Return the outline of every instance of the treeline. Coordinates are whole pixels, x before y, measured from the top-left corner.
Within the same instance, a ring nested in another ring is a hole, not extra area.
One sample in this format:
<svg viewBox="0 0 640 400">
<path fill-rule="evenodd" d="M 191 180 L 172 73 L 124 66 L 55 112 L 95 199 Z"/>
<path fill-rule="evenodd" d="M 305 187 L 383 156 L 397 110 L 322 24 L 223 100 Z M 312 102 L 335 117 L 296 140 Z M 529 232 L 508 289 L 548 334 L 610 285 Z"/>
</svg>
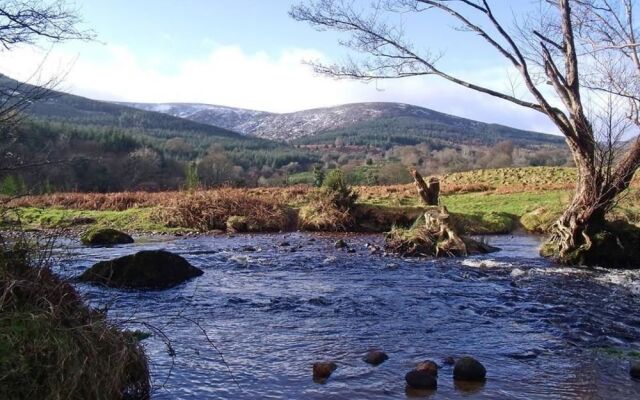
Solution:
<svg viewBox="0 0 640 400">
<path fill-rule="evenodd" d="M 395 146 L 411 146 L 421 144 L 426 144 L 437 150 L 450 147 L 458 147 L 463 144 L 469 146 L 491 146 L 501 141 L 512 141 L 516 147 L 534 147 L 548 145 L 565 145 L 562 137 L 522 131 L 497 125 L 467 122 L 466 126 L 459 126 L 447 124 L 415 117 L 395 117 L 393 118 L 382 118 L 360 123 L 352 127 L 326 132 L 320 135 L 306 137 L 296 140 L 293 144 L 304 145 L 322 145 L 329 146 L 339 143 L 355 146 L 372 147 L 388 150 Z"/>
<path fill-rule="evenodd" d="M 349 183 L 360 185 L 395 184 L 411 181 L 409 170 L 414 168 L 427 175 L 487 168 L 546 165 L 551 166 L 571 165 L 570 157 L 564 146 L 550 145 L 517 145 L 513 140 L 503 140 L 487 145 L 466 145 L 438 139 L 421 141 L 409 131 L 400 136 L 413 138 L 406 143 L 391 132 L 382 146 L 366 138 L 383 138 L 377 130 L 348 137 L 335 136 L 333 143 L 314 145 L 289 145 L 236 135 L 218 136 L 196 131 L 188 133 L 167 127 L 131 126 L 130 121 L 122 126 L 96 123 L 90 116 L 68 120 L 53 118 L 31 118 L 26 120 L 13 132 L 5 133 L 0 150 L 0 194 L 9 195 L 63 191 L 102 192 L 132 190 L 158 191 L 200 187 L 216 187 L 226 185 L 251 187 L 314 183 L 317 179 L 313 172 L 341 169 Z M 321 142 L 337 134 L 319 136 Z"/>
<path fill-rule="evenodd" d="M 254 186 L 273 178 L 277 179 L 285 168 L 289 174 L 294 166 L 295 172 L 310 168 L 319 161 L 319 157 L 307 151 L 262 140 L 238 140 L 236 136 L 223 140 L 218 137 L 203 135 L 184 136 L 182 131 L 162 130 L 168 139 L 144 129 L 126 128 L 36 119 L 30 119 L 21 124 L 14 132 L 7 133 L 3 140 L 0 168 L 0 193 L 9 195 L 58 191 L 95 191 L 100 192 L 130 190 L 157 190 L 176 189 L 191 185 L 219 186 L 223 185 Z"/>
</svg>

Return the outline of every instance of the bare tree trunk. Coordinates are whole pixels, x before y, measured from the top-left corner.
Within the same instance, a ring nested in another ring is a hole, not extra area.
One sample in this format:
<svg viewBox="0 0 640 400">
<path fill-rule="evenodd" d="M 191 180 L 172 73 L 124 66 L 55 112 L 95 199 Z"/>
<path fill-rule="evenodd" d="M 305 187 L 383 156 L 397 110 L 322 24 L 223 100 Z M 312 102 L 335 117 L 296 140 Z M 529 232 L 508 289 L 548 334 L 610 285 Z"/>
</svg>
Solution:
<svg viewBox="0 0 640 400">
<path fill-rule="evenodd" d="M 573 154 L 578 154 L 576 161 L 579 179 L 573 199 L 559 219 L 552 225 L 551 236 L 542 251 L 543 255 L 554 257 L 561 262 L 569 264 L 597 264 L 608 257 L 614 257 L 607 251 L 617 251 L 616 256 L 629 251 L 628 246 L 623 243 L 633 243 L 631 237 L 624 237 L 626 232 L 608 228 L 605 216 L 614 206 L 621 193 L 628 189 L 638 164 L 629 163 L 620 165 L 616 173 L 608 180 L 597 172 L 595 163 L 579 156 L 579 149 Z M 600 239 L 596 240 L 599 234 L 601 239 L 604 232 L 610 236 L 606 244 Z"/>
<path fill-rule="evenodd" d="M 412 170 L 411 173 L 414 179 L 415 184 L 419 195 L 422 200 L 426 205 L 431 206 L 436 206 L 439 204 L 439 200 L 440 184 L 438 178 L 434 177 L 430 177 L 428 183 L 424 180 L 420 173 L 416 170 Z"/>
</svg>

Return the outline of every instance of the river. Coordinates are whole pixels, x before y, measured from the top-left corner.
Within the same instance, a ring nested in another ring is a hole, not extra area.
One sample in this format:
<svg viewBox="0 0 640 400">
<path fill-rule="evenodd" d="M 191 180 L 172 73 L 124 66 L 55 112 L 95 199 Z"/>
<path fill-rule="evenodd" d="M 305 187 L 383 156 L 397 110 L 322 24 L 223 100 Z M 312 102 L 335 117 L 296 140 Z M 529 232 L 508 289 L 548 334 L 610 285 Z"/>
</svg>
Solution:
<svg viewBox="0 0 640 400">
<path fill-rule="evenodd" d="M 629 362 L 640 350 L 640 272 L 558 267 L 537 256 L 538 238 L 531 236 L 489 236 L 490 243 L 503 249 L 497 253 L 465 259 L 405 259 L 372 251 L 372 245 L 382 245 L 382 237 L 373 235 L 329 235 L 294 234 L 147 239 L 132 245 L 109 248 L 83 247 L 71 241 L 57 255 L 56 270 L 68 278 L 82 272 L 93 263 L 142 250 L 162 248 L 180 254 L 206 273 L 169 291 L 115 290 L 81 284 L 77 287 L 93 306 L 109 306 L 108 317 L 145 331 L 160 328 L 167 338 L 158 333 L 143 341 L 152 365 L 154 399 L 375 399 L 420 397 L 438 400 L 464 397 L 482 399 L 640 399 L 640 383 L 629 378 Z M 437 391 L 429 393 L 406 392 L 404 375 L 420 361 L 431 359 L 441 364 L 445 357 L 469 354 L 480 360 L 489 371 L 484 386 L 460 387 L 453 383 L 451 366 L 441 366 Z M 334 360 L 339 367 L 325 385 L 314 383 L 310 374 L 313 361 Z M 390 359 L 376 368 L 362 362 L 363 354 L 372 347 L 388 352 Z M 353 251 L 335 249 L 333 243 L 343 237 Z"/>
</svg>

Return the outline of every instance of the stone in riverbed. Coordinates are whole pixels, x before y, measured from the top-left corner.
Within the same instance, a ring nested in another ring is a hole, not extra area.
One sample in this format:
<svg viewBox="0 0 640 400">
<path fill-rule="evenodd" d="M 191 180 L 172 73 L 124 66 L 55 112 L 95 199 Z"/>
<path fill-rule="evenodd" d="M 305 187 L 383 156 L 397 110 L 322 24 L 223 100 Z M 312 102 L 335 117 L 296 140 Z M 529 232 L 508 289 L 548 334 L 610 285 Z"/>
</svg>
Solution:
<svg viewBox="0 0 640 400">
<path fill-rule="evenodd" d="M 366 363 L 377 366 L 381 364 L 386 361 L 389 357 L 388 356 L 385 352 L 378 350 L 371 350 L 369 351 L 368 351 L 363 359 Z"/>
<path fill-rule="evenodd" d="M 123 232 L 109 228 L 98 228 L 96 229 L 90 229 L 83 234 L 80 239 L 83 244 L 95 246 L 109 246 L 123 244 L 129 244 L 134 243 L 133 237 Z"/>
<path fill-rule="evenodd" d="M 428 390 L 432 390 L 437 388 L 437 379 L 432 375 L 428 372 L 424 370 L 418 370 L 416 369 L 411 371 L 405 375 L 405 379 L 408 386 L 415 389 Z"/>
<path fill-rule="evenodd" d="M 633 379 L 637 379 L 640 380 L 640 362 L 633 362 L 630 367 L 630 375 Z"/>
<path fill-rule="evenodd" d="M 426 361 L 421 362 L 416 366 L 416 370 L 419 371 L 423 371 L 429 374 L 434 377 L 438 377 L 438 366 L 435 362 L 430 360 L 426 360 Z"/>
<path fill-rule="evenodd" d="M 454 357 L 452 356 L 448 356 L 443 359 L 443 364 L 446 365 L 454 365 L 456 361 Z"/>
<path fill-rule="evenodd" d="M 454 380 L 473 381 L 484 381 L 486 377 L 486 369 L 480 362 L 473 358 L 466 356 L 468 357 L 463 357 L 456 361 L 454 368 L 453 374 Z"/>
<path fill-rule="evenodd" d="M 337 365 L 333 362 L 317 362 L 313 364 L 313 377 L 314 381 L 318 382 L 322 382 L 326 381 L 337 368 Z"/>
<path fill-rule="evenodd" d="M 100 262 L 91 267 L 78 278 L 80 281 L 101 284 L 109 287 L 124 288 L 166 289 L 177 285 L 191 278 L 202 275 L 203 271 L 191 265 L 181 256 L 161 250 L 142 251 L 135 254 L 122 257 L 113 260 Z"/>
</svg>

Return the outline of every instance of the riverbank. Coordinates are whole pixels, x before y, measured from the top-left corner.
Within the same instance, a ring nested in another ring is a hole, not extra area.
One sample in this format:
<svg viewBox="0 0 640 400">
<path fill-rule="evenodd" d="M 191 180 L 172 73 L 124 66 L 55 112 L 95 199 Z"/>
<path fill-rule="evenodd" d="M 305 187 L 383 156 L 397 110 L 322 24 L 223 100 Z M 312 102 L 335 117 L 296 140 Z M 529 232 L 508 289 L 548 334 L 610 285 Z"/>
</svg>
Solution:
<svg viewBox="0 0 640 400">
<path fill-rule="evenodd" d="M 38 250 L 21 246 L 8 250 L 3 243 L 0 249 L 0 399 L 61 399 L 72 398 L 113 399 L 117 398 L 146 399 L 150 393 L 150 374 L 146 356 L 135 335 L 107 320 L 105 313 L 89 308 L 72 285 L 51 272 L 47 263 L 43 264 Z"/>
<path fill-rule="evenodd" d="M 284 188 L 224 189 L 189 192 L 165 192 L 157 193 L 137 192 L 98 194 L 68 193 L 23 197 L 3 202 L 6 210 L 2 223 L 2 229 L 67 229 L 79 231 L 96 226 L 110 227 L 139 234 L 157 233 L 166 234 L 215 231 L 262 232 L 305 230 L 304 211 L 318 189 L 302 186 Z M 545 233 L 570 199 L 575 172 L 572 168 L 553 168 L 537 167 L 473 171 L 442 176 L 441 202 L 454 215 L 459 227 L 468 234 L 491 234 L 510 233 L 519 229 L 535 233 Z M 358 200 L 352 212 L 354 223 L 348 230 L 358 232 L 385 232 L 396 226 L 410 226 L 420 214 L 421 206 L 413 185 L 357 187 Z M 621 219 L 634 224 L 640 224 L 640 186 L 637 178 L 632 188 L 622 199 L 610 215 L 611 219 Z M 333 229 L 330 224 L 322 230 L 340 230 L 337 226 Z"/>
</svg>

